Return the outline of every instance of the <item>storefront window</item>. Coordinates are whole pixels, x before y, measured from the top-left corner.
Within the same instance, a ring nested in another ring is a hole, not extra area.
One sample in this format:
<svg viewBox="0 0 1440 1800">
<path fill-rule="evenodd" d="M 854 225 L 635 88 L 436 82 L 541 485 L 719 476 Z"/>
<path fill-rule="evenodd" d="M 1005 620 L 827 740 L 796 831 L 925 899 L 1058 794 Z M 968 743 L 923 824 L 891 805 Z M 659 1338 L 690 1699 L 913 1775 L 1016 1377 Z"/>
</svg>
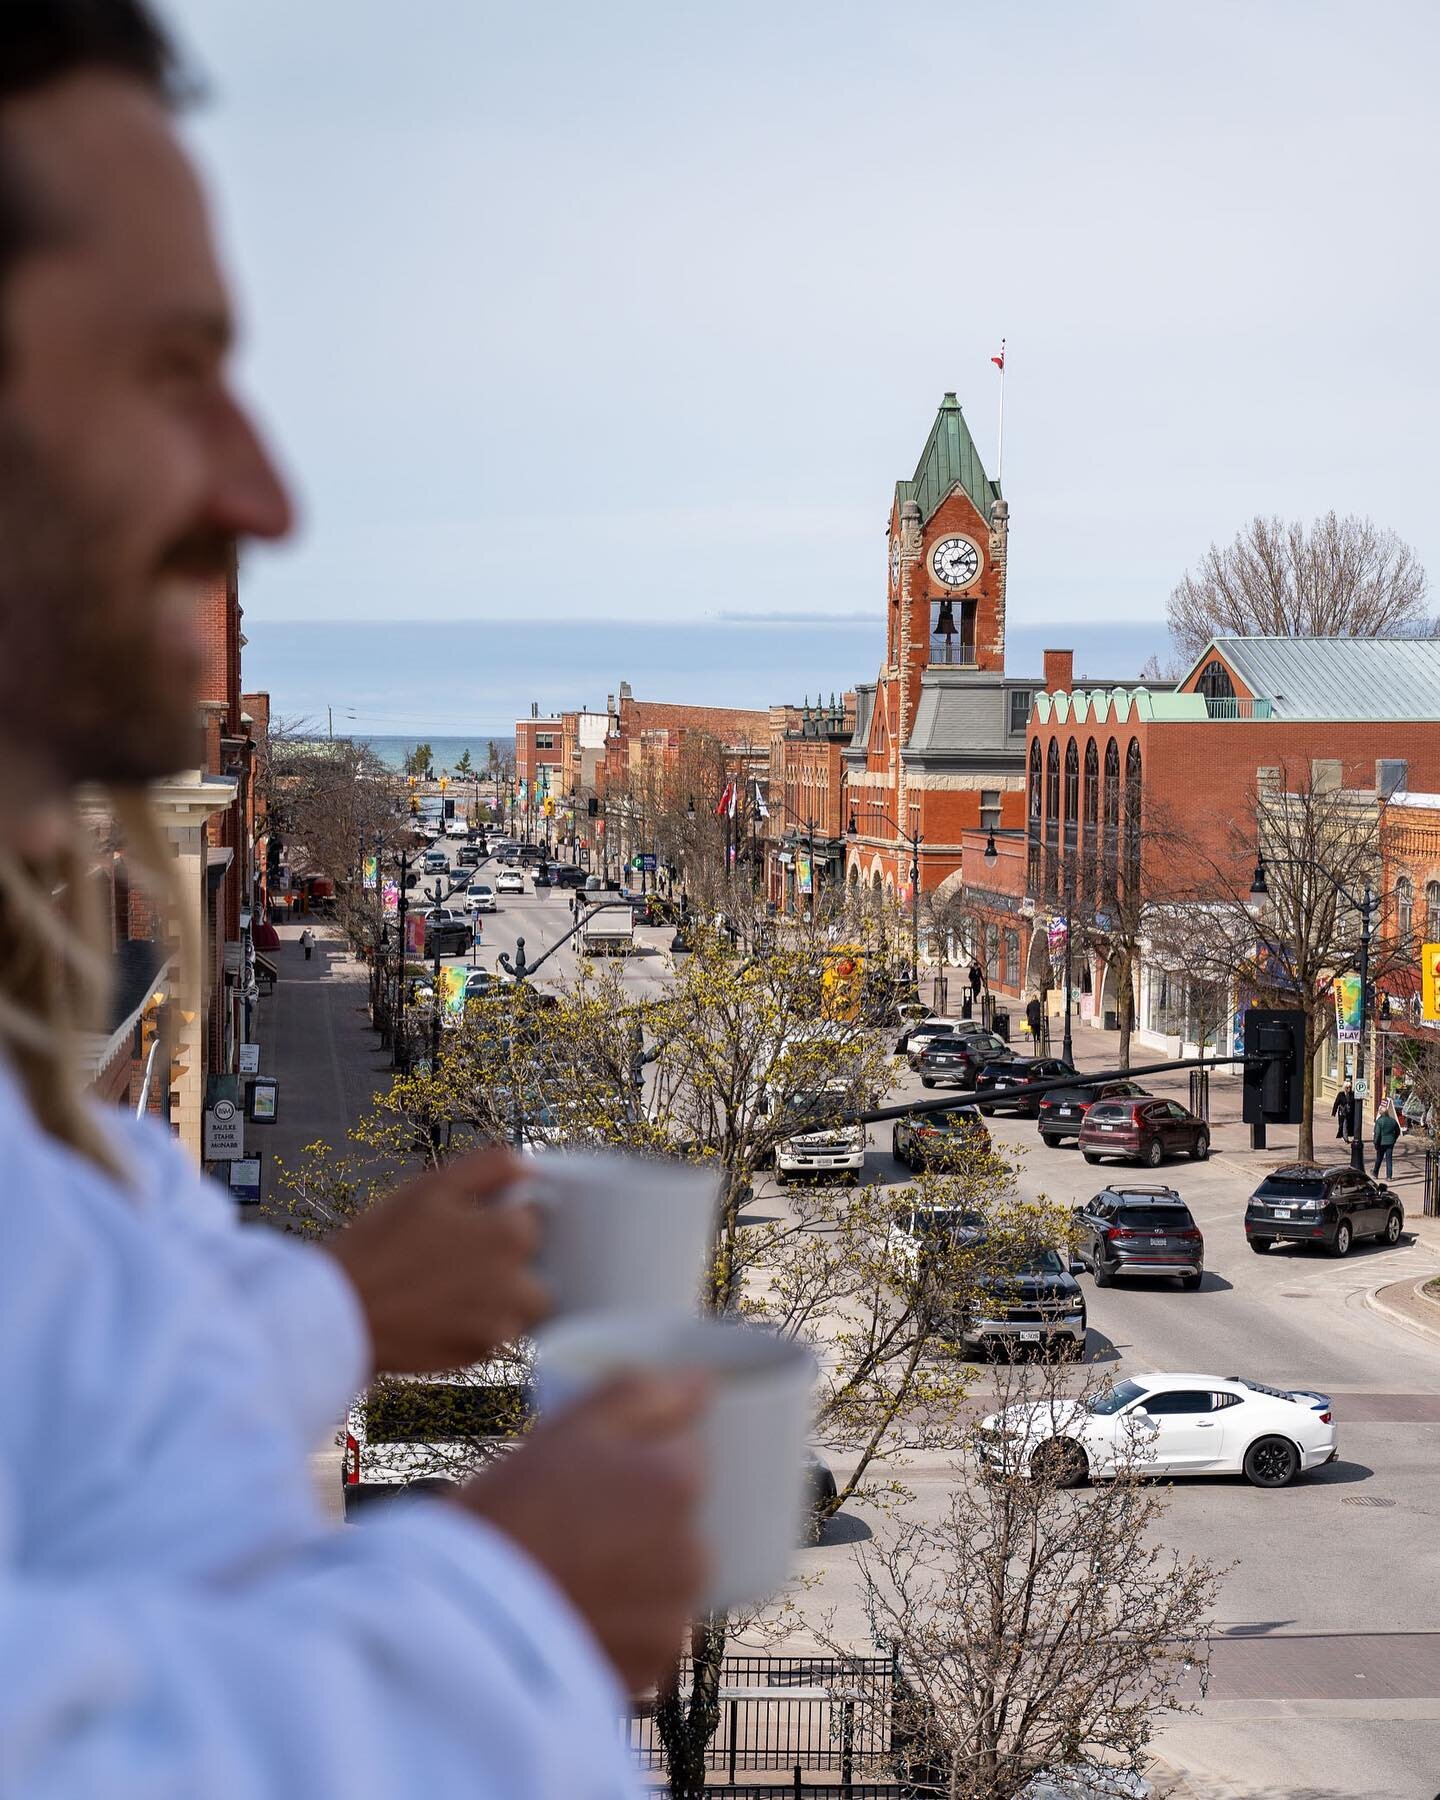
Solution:
<svg viewBox="0 0 1440 1800">
<path fill-rule="evenodd" d="M 1007 929 L 1004 934 L 1004 984 L 1012 988 L 1018 989 L 1021 981 L 1021 972 L 1019 964 L 1019 933 L 1012 929 Z"/>
</svg>

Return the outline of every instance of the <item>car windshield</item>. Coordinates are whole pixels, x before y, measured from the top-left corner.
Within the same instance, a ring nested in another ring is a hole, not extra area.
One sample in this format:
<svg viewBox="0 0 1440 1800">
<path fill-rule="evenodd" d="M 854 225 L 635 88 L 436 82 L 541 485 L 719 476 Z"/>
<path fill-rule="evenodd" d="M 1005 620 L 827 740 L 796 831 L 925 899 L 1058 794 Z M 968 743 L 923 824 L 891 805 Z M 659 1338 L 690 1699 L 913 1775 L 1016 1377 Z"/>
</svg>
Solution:
<svg viewBox="0 0 1440 1800">
<path fill-rule="evenodd" d="M 1018 1267 L 1017 1273 L 1023 1276 L 1056 1275 L 1065 1274 L 1068 1270 L 1055 1249 L 1045 1249 L 1027 1255 Z"/>
<path fill-rule="evenodd" d="M 982 1231 L 986 1223 L 984 1215 L 971 1209 L 928 1208 L 914 1210 L 906 1217 L 905 1228 L 910 1235 L 920 1237 L 950 1236 L 960 1231 Z"/>
<path fill-rule="evenodd" d="M 1280 1198 L 1317 1197 L 1323 1193 L 1323 1178 L 1319 1176 L 1291 1177 L 1272 1176 L 1264 1180 L 1257 1191 L 1257 1197 L 1265 1199 Z"/>
<path fill-rule="evenodd" d="M 838 1114 L 845 1101 L 845 1095 L 841 1092 L 822 1092 L 797 1092 L 788 1096 L 785 1105 L 785 1111 L 802 1114 Z"/>
<path fill-rule="evenodd" d="M 973 1131 L 979 1123 L 979 1116 L 969 1108 L 938 1112 L 930 1115 L 917 1115 L 916 1124 L 921 1130 L 929 1126 L 945 1131 Z"/>
<path fill-rule="evenodd" d="M 1115 1414 L 1134 1401 L 1143 1397 L 1148 1390 L 1135 1381 L 1127 1379 L 1120 1382 L 1108 1390 L 1090 1399 L 1086 1404 L 1087 1410 L 1093 1414 L 1107 1416 Z"/>
<path fill-rule="evenodd" d="M 1117 1213 L 1117 1222 L 1125 1227 L 1158 1230 L 1188 1228 L 1193 1222 L 1187 1209 L 1177 1206 L 1131 1205 L 1127 1204 Z"/>
<path fill-rule="evenodd" d="M 511 1436 L 519 1430 L 524 1418 L 524 1390 L 519 1385 L 480 1383 L 473 1385 L 421 1382 L 387 1382 L 370 1393 L 364 1404 L 366 1439 L 372 1443 L 428 1443 Z"/>
<path fill-rule="evenodd" d="M 970 1048 L 967 1039 L 955 1036 L 942 1036 L 933 1038 L 929 1046 L 930 1050 L 940 1052 L 956 1052 Z"/>
</svg>

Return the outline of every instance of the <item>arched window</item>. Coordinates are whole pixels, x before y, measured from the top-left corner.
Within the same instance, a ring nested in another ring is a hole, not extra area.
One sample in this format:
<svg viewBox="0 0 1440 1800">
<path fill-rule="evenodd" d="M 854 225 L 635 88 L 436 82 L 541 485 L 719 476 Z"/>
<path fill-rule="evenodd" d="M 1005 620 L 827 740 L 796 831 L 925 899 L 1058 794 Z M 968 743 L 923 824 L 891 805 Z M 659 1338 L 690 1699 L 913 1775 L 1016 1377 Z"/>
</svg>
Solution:
<svg viewBox="0 0 1440 1800">
<path fill-rule="evenodd" d="M 1234 701 L 1235 691 L 1228 669 L 1220 661 L 1212 659 L 1203 669 L 1197 682 L 1195 691 L 1205 696 L 1207 701 L 1207 709 L 1213 717 L 1224 710 L 1208 703 L 1215 701 Z"/>
<path fill-rule="evenodd" d="M 1432 943 L 1440 943 L 1440 881 L 1431 880 L 1426 887 L 1426 941 Z"/>
<path fill-rule="evenodd" d="M 1032 897 L 1039 892 L 1041 876 L 1041 851 L 1043 808 L 1042 767 L 1042 755 L 1038 739 L 1032 739 L 1029 755 L 1027 831 L 1027 891 Z"/>
<path fill-rule="evenodd" d="M 1412 881 L 1402 874 L 1395 882 L 1396 937 L 1398 945 L 1403 948 L 1409 946 L 1413 933 L 1414 888 Z"/>
<path fill-rule="evenodd" d="M 1134 895 L 1139 890 L 1141 867 L 1142 760 L 1138 740 L 1132 738 L 1127 751 L 1125 778 L 1124 835 L 1124 881 L 1128 893 Z"/>
<path fill-rule="evenodd" d="M 1117 889 L 1120 797 L 1120 771 L 1118 747 L 1115 738 L 1108 741 L 1105 757 L 1103 814 L 1104 844 L 1102 870 L 1102 891 L 1105 898 L 1113 901 Z"/>
<path fill-rule="evenodd" d="M 1045 891 L 1047 896 L 1053 896 L 1057 890 L 1057 870 L 1060 816 L 1060 757 L 1058 739 L 1051 738 L 1046 755 L 1045 858 Z"/>
<path fill-rule="evenodd" d="M 1083 811 L 1082 868 L 1082 888 L 1087 908 L 1093 906 L 1095 896 L 1099 791 L 1099 767 L 1096 743 L 1092 737 L 1087 743 L 1085 755 Z"/>
<path fill-rule="evenodd" d="M 1064 797 L 1064 837 L 1066 858 L 1073 862 L 1076 853 L 1079 815 L 1079 793 L 1080 771 L 1077 743 L 1073 737 L 1068 741 L 1065 758 Z"/>
</svg>

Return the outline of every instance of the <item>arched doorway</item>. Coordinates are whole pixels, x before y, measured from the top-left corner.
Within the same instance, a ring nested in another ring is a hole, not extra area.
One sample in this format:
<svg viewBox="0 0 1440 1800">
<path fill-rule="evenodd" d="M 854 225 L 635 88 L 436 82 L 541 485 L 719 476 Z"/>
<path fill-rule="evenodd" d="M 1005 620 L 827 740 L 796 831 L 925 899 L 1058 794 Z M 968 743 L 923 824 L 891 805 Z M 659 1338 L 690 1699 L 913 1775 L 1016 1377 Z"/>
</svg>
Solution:
<svg viewBox="0 0 1440 1800">
<path fill-rule="evenodd" d="M 1037 924 L 1032 928 L 1027 957 L 1025 979 L 1025 992 L 1027 996 L 1049 987 L 1053 979 L 1047 935 L 1043 925 Z"/>
</svg>

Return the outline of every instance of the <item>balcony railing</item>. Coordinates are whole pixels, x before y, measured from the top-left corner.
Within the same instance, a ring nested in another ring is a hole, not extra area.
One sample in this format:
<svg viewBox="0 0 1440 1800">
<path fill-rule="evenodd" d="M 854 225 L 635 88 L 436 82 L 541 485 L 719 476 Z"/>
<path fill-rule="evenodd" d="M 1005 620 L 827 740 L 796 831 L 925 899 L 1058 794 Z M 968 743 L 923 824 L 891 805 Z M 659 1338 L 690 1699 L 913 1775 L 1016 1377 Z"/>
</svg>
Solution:
<svg viewBox="0 0 1440 1800">
<path fill-rule="evenodd" d="M 1226 697 L 1205 695 L 1208 716 L 1212 719 L 1239 720 L 1269 720 L 1272 716 L 1271 701 L 1267 698 L 1252 698 Z"/>
</svg>

